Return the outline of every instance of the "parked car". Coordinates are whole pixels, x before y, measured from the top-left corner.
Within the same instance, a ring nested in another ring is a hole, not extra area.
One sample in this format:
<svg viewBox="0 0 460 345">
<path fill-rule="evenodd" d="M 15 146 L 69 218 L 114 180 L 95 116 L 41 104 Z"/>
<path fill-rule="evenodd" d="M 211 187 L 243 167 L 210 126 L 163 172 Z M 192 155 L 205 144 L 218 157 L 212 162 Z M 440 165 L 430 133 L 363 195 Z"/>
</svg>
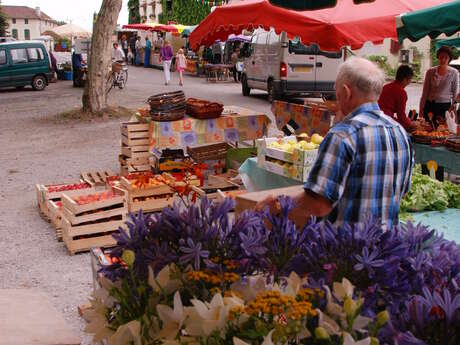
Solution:
<svg viewBox="0 0 460 345">
<path fill-rule="evenodd" d="M 320 94 L 327 97 L 335 95 L 334 85 L 337 72 L 340 65 L 346 58 L 346 49 L 335 52 L 324 51 L 314 44 L 307 46 L 296 40 L 289 40 L 285 31 L 278 35 L 273 30 L 269 32 L 259 28 L 253 34 L 249 50 L 245 59 L 242 77 L 242 94 L 248 97 L 251 89 L 267 90 L 270 103 L 275 99 L 280 99 L 286 96 L 298 96 L 312 94 Z"/>
<path fill-rule="evenodd" d="M 16 41 L 14 42 L 0 43 L 0 87 L 12 87 L 21 88 L 28 85 L 32 86 L 34 90 L 44 90 L 53 76 L 50 59 L 43 42 L 37 41 Z"/>
</svg>

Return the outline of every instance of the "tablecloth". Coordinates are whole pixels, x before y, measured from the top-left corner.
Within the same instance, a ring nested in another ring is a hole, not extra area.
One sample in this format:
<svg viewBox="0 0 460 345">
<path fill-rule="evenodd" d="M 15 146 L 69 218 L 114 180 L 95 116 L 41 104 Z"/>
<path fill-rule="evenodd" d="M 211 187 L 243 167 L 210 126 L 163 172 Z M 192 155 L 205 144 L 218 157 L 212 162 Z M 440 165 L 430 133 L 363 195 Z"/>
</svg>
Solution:
<svg viewBox="0 0 460 345">
<path fill-rule="evenodd" d="M 256 158 L 248 158 L 240 168 L 239 172 L 242 176 L 243 182 L 248 192 L 254 192 L 271 189 L 287 187 L 295 185 L 299 185 L 299 181 L 293 180 L 289 178 L 274 174 L 259 167 Z M 432 211 L 426 212 L 412 213 L 413 223 L 421 223 L 444 234 L 444 237 L 449 240 L 453 240 L 460 244 L 460 209 L 449 209 L 443 212 Z"/>
<path fill-rule="evenodd" d="M 257 158 L 248 158 L 242 165 L 239 170 L 241 176 L 246 189 L 249 192 L 253 192 L 272 189 L 292 186 L 301 184 L 299 181 L 270 172 L 262 168 L 257 165 Z"/>
<path fill-rule="evenodd" d="M 318 133 L 324 136 L 329 130 L 331 123 L 331 116 L 335 115 L 331 111 L 323 110 L 318 108 L 297 104 L 289 103 L 281 101 L 275 101 L 272 106 L 272 113 L 274 114 L 276 121 L 276 125 L 278 129 L 282 130 L 285 125 L 288 124 L 292 127 L 298 127 L 296 133 L 306 133 L 310 136 L 315 133 Z"/>
<path fill-rule="evenodd" d="M 415 157 L 415 161 L 418 163 L 426 164 L 428 161 L 433 160 L 440 166 L 444 167 L 448 173 L 458 175 L 460 175 L 460 153 L 453 152 L 444 147 L 432 147 L 429 145 L 414 143 Z"/>
<path fill-rule="evenodd" d="M 150 135 L 150 148 L 184 148 L 188 146 L 207 144 L 222 142 L 239 142 L 258 139 L 266 135 L 270 120 L 267 115 L 245 108 L 234 106 L 226 106 L 224 109 L 224 115 L 217 119 L 201 120 L 189 117 L 177 121 L 165 122 L 160 122 L 152 121 Z"/>
</svg>

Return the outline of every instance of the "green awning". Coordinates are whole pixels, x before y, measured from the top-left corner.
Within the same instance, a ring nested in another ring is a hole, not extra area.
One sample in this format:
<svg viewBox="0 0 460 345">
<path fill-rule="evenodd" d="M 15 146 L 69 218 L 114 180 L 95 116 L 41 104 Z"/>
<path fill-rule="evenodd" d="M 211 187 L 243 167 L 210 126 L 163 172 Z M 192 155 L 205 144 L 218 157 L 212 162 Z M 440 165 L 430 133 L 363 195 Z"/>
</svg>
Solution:
<svg viewBox="0 0 460 345">
<path fill-rule="evenodd" d="M 300 11 L 312 10 L 316 10 L 326 8 L 335 7 L 337 4 L 337 0 L 269 0 L 270 3 L 276 6 L 288 9 Z M 354 4 L 367 3 L 373 2 L 376 0 L 353 0 Z"/>
<path fill-rule="evenodd" d="M 460 0 L 449 2 L 449 3 L 426 9 L 412 12 L 396 17 L 396 23 L 399 42 L 402 42 L 406 37 L 412 41 L 416 41 L 428 35 L 433 39 L 443 33 L 449 36 L 459 31 L 460 29 Z"/>
<path fill-rule="evenodd" d="M 460 48 L 460 37 L 456 37 L 456 38 L 445 39 L 436 41 L 435 46 L 437 51 L 441 46 L 447 46 Z"/>
</svg>

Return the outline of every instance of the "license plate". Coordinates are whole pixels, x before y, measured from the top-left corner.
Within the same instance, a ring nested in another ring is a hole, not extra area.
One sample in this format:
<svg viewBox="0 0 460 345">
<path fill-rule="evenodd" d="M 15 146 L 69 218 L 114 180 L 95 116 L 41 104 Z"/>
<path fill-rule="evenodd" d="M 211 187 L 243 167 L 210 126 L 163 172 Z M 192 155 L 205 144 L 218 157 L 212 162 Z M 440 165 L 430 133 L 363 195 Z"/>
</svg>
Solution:
<svg viewBox="0 0 460 345">
<path fill-rule="evenodd" d="M 294 72 L 297 72 L 308 73 L 312 72 L 312 68 L 310 67 L 294 67 Z"/>
</svg>

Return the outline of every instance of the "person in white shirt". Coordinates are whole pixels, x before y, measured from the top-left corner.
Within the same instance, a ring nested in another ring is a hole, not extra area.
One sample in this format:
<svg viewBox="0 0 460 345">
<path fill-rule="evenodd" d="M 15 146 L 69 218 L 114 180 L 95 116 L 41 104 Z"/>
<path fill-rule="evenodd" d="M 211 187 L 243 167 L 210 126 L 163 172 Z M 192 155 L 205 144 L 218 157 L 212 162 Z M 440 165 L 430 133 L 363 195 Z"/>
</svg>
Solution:
<svg viewBox="0 0 460 345">
<path fill-rule="evenodd" d="M 116 62 L 123 63 L 125 60 L 125 55 L 123 51 L 119 46 L 117 42 L 113 43 L 112 58 L 112 60 Z"/>
</svg>

